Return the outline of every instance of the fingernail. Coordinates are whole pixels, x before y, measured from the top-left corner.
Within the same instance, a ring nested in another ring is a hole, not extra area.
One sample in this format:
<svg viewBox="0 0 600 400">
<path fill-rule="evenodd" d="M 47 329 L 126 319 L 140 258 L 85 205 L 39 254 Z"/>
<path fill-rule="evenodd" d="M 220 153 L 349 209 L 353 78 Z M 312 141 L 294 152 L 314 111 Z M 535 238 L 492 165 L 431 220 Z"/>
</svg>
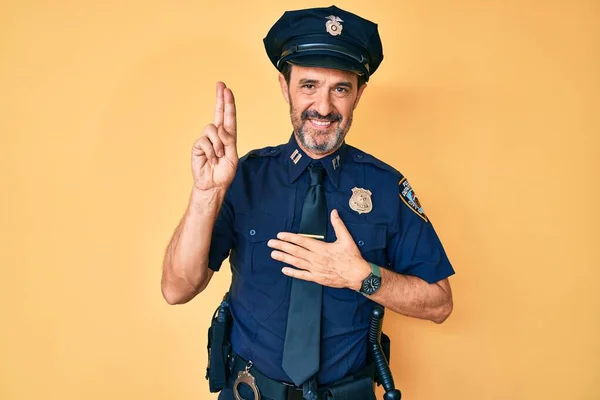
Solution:
<svg viewBox="0 0 600 400">
<path fill-rule="evenodd" d="M 218 161 L 218 159 L 216 158 L 212 158 L 211 162 L 212 162 L 213 165 L 216 165 Z"/>
<path fill-rule="evenodd" d="M 222 150 L 219 150 L 217 154 L 218 156 L 219 157 L 223 157 L 224 154 Z"/>
</svg>

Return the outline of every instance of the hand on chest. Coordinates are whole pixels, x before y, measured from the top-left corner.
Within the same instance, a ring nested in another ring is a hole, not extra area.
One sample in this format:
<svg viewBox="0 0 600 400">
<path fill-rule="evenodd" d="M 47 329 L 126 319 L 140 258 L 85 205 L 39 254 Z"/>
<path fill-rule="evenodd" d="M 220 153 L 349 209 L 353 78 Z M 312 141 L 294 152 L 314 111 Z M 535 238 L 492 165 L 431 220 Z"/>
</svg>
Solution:
<svg viewBox="0 0 600 400">
<path fill-rule="evenodd" d="M 235 209 L 234 227 L 236 232 L 238 258 L 246 258 L 238 264 L 239 272 L 250 272 L 258 278 L 273 282 L 281 277 L 281 269 L 284 265 L 271 257 L 272 250 L 266 243 L 271 239 L 275 239 L 280 232 L 299 233 L 303 208 L 308 187 L 277 187 L 266 185 L 259 190 L 248 191 L 246 198 L 239 202 Z M 325 187 L 326 213 L 327 224 L 325 242 L 336 242 L 337 237 L 331 222 L 331 212 L 336 209 L 344 225 L 350 234 L 357 248 L 365 260 L 384 266 L 387 262 L 386 247 L 389 225 L 393 217 L 391 201 L 385 199 L 377 188 L 345 187 L 336 188 L 331 185 Z M 246 271 L 242 271 L 242 263 Z"/>
</svg>

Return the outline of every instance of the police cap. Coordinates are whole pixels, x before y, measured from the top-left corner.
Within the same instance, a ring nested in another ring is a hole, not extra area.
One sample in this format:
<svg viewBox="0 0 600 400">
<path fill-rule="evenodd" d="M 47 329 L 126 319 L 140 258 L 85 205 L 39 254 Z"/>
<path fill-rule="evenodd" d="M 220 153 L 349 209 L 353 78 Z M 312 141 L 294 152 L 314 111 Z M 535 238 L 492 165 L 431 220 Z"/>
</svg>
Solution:
<svg viewBox="0 0 600 400">
<path fill-rule="evenodd" d="M 291 11 L 286 11 L 272 27 L 264 39 L 264 43 L 267 54 L 274 66 L 281 71 L 286 62 L 304 66 L 332 68 L 351 71 L 363 76 L 367 82 L 370 76 L 376 71 L 383 59 L 382 45 L 376 24 L 359 16 L 334 6 L 324 8 L 315 8 Z"/>
</svg>

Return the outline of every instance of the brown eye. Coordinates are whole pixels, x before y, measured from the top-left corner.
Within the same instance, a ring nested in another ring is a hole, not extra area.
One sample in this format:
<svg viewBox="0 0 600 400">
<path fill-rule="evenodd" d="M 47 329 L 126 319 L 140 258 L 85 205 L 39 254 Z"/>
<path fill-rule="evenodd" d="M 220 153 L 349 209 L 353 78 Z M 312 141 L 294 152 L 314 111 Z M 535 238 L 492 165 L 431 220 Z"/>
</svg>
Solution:
<svg viewBox="0 0 600 400">
<path fill-rule="evenodd" d="M 309 83 L 305 83 L 300 86 L 300 90 L 301 90 L 303 94 L 308 95 L 312 95 L 317 92 L 316 91 L 317 89 L 315 84 Z"/>
</svg>

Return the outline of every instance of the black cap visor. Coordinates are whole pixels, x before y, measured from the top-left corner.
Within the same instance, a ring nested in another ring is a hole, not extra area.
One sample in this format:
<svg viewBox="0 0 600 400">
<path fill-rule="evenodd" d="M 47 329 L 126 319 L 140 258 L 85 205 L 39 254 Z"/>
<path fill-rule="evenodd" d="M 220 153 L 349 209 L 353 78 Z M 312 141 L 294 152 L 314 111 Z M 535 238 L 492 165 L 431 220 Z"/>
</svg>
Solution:
<svg viewBox="0 0 600 400">
<path fill-rule="evenodd" d="M 368 59 L 357 51 L 353 51 L 346 46 L 344 47 L 327 43 L 312 43 L 308 44 L 303 44 L 293 45 L 289 47 L 283 53 L 277 64 L 278 69 L 281 69 L 285 62 L 305 66 L 330 68 L 354 72 L 363 76 L 367 82 L 370 76 L 369 72 Z"/>
<path fill-rule="evenodd" d="M 309 54 L 304 54 L 300 55 L 296 54 L 296 55 L 280 61 L 280 67 L 282 62 L 287 62 L 291 64 L 308 67 L 329 68 L 352 72 L 365 77 L 368 81 L 368 76 L 365 72 L 365 68 L 356 62 L 352 61 L 328 54 L 324 55 Z"/>
</svg>

